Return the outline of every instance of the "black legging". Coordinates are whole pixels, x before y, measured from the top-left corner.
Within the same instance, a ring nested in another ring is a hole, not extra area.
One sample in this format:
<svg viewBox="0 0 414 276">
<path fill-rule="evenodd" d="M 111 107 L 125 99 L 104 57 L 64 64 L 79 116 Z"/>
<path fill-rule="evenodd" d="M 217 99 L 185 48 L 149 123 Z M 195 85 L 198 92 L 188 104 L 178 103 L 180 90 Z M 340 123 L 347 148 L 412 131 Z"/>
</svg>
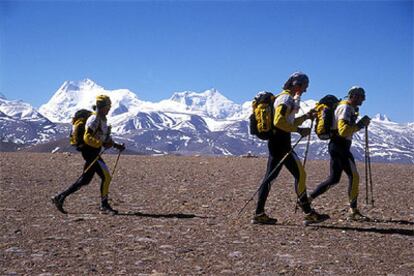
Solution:
<svg viewBox="0 0 414 276">
<path fill-rule="evenodd" d="M 256 214 L 264 213 L 264 208 L 270 189 L 270 183 L 279 175 L 282 166 L 279 166 L 272 174 L 270 174 L 283 158 L 291 149 L 291 145 L 283 147 L 279 140 L 271 138 L 268 142 L 269 155 L 267 165 L 267 169 L 262 183 L 260 187 L 256 211 Z M 300 205 L 305 213 L 309 213 L 311 210 L 306 191 L 306 174 L 303 166 L 301 162 L 294 151 L 292 151 L 285 160 L 283 164 L 295 178 L 295 190 L 298 197 Z"/>
<path fill-rule="evenodd" d="M 75 192 L 81 188 L 81 187 L 90 183 L 95 173 L 97 173 L 101 179 L 101 184 L 100 188 L 101 198 L 104 199 L 106 198 L 109 192 L 109 185 L 111 181 L 111 176 L 109 170 L 106 165 L 102 158 L 99 157 L 98 159 L 87 172 L 82 175 L 76 182 L 71 185 L 68 189 L 60 194 L 65 197 Z M 100 153 L 100 149 L 93 148 L 85 145 L 81 151 L 83 157 L 85 161 L 84 170 L 88 168 L 91 163 L 97 158 Z"/>
<path fill-rule="evenodd" d="M 351 208 L 357 208 L 357 199 L 359 191 L 359 175 L 356 167 L 354 158 L 350 150 L 351 145 L 351 141 L 346 141 L 343 139 L 332 139 L 329 144 L 329 153 L 331 157 L 330 164 L 330 174 L 328 178 L 323 182 L 319 184 L 316 188 L 310 195 L 310 197 L 315 198 L 319 196 L 338 183 L 340 180 L 342 172 L 343 170 L 348 176 L 349 180 L 348 193 L 349 199 L 349 203 Z"/>
</svg>

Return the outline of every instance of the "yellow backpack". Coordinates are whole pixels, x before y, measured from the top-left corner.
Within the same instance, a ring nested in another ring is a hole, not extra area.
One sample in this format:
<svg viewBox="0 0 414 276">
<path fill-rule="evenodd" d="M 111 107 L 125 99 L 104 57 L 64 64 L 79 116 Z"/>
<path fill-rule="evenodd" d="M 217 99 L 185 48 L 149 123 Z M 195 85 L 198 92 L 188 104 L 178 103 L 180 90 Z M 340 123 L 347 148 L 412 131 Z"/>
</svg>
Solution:
<svg viewBox="0 0 414 276">
<path fill-rule="evenodd" d="M 340 101 L 341 100 L 333 95 L 327 95 L 320 100 L 320 101 L 316 103 L 315 109 L 317 113 L 316 121 L 315 126 L 315 132 L 321 140 L 329 140 L 332 136 L 332 130 L 334 118 L 334 113 L 337 106 Z"/>
<path fill-rule="evenodd" d="M 84 137 L 85 129 L 85 125 L 88 118 L 92 115 L 91 111 L 84 109 L 82 109 L 77 111 L 72 119 L 72 129 L 70 135 L 70 144 L 75 147 L 79 150 L 84 144 L 83 135 Z"/>
<path fill-rule="evenodd" d="M 273 123 L 274 109 L 273 105 L 276 97 L 270 92 L 260 92 L 256 96 L 252 102 L 252 107 L 253 111 L 250 117 L 250 134 L 254 135 L 263 140 L 268 140 L 272 134 L 273 128 Z"/>
</svg>

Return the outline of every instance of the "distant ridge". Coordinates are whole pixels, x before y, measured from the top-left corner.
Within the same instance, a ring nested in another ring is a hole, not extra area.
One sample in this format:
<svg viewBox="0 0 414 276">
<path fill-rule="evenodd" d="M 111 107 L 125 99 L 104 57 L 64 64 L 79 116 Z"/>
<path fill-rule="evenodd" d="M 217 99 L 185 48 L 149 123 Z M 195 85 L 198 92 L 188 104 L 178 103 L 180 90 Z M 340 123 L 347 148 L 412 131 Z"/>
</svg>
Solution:
<svg viewBox="0 0 414 276">
<path fill-rule="evenodd" d="M 0 141 L 19 145 L 11 148 L 29 148 L 33 151 L 70 151 L 65 145 L 55 141 L 65 141 L 69 135 L 71 118 L 76 110 L 83 108 L 91 109 L 97 94 L 105 94 L 111 97 L 113 107 L 108 115 L 108 121 L 112 126 L 113 135 L 119 140 L 124 141 L 131 153 L 152 154 L 203 155 L 245 155 L 249 153 L 256 155 L 267 155 L 266 141 L 259 140 L 249 134 L 248 118 L 251 113 L 251 102 L 237 104 L 229 100 L 214 88 L 201 92 L 186 91 L 174 93 L 170 98 L 156 102 L 141 101 L 136 94 L 127 89 L 107 90 L 90 79 L 85 79 L 77 82 L 65 81 L 48 102 L 41 106 L 38 112 L 29 104 L 19 101 L 10 101 L 6 99 L 0 99 Z M 369 131 L 371 157 L 373 162 L 414 163 L 414 123 L 402 124 L 393 122 L 384 114 L 378 114 L 373 118 Z M 312 134 L 309 153 L 309 159 L 328 159 L 327 144 Z M 363 160 L 364 154 L 364 134 L 362 131 L 354 135 L 353 149 L 356 159 Z M 314 100 L 308 100 L 302 103 L 299 115 L 316 105 Z M 305 141 L 299 144 L 295 152 L 303 156 Z M 309 121 L 304 123 L 310 125 Z"/>
</svg>

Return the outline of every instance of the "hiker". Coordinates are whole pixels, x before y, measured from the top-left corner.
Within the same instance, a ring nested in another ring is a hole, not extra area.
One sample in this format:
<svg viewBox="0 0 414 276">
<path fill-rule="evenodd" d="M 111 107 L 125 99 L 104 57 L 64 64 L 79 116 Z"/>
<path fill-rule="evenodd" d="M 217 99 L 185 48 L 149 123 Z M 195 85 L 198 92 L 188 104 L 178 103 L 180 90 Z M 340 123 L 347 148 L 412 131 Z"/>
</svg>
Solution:
<svg viewBox="0 0 414 276">
<path fill-rule="evenodd" d="M 274 106 L 273 130 L 268 142 L 269 154 L 266 173 L 259 189 L 259 193 L 256 211 L 252 221 L 255 224 L 275 224 L 277 219 L 269 217 L 265 212 L 265 205 L 270 189 L 270 184 L 278 175 L 283 166 L 276 167 L 281 160 L 288 154 L 283 164 L 295 178 L 295 189 L 298 199 L 299 204 L 305 214 L 304 221 L 305 225 L 311 223 L 319 222 L 328 218 L 326 215 L 321 215 L 311 208 L 310 203 L 307 198 L 306 185 L 306 174 L 300 160 L 296 154 L 292 149 L 291 142 L 291 132 L 297 132 L 303 137 L 310 134 L 310 128 L 298 128 L 305 120 L 312 118 L 314 111 L 312 110 L 306 114 L 297 118 L 295 116 L 299 109 L 299 101 L 300 97 L 307 89 L 309 82 L 308 76 L 301 72 L 294 72 L 283 86 L 283 91 L 275 97 Z"/>
<path fill-rule="evenodd" d="M 101 197 L 101 203 L 100 210 L 104 213 L 113 215 L 118 213 L 110 205 L 108 201 L 109 186 L 111 181 L 111 177 L 110 172 L 103 159 L 99 156 L 101 152 L 102 146 L 106 149 L 113 147 L 122 152 L 125 148 L 124 144 L 115 143 L 112 139 L 110 133 L 110 126 L 107 125 L 107 120 L 106 116 L 111 108 L 111 101 L 109 97 L 105 95 L 100 95 L 96 97 L 96 104 L 93 109 L 97 111 L 89 116 L 86 122 L 83 138 L 83 143 L 79 148 L 85 161 L 84 170 L 90 167 L 88 170 L 83 173 L 79 179 L 64 191 L 52 198 L 52 201 L 59 211 L 65 214 L 67 213 L 63 208 L 64 201 L 66 197 L 80 189 L 81 187 L 90 183 L 95 173 L 97 173 L 101 179 L 101 185 L 100 189 Z"/>
<path fill-rule="evenodd" d="M 325 192 L 339 182 L 341 177 L 342 171 L 345 171 L 349 179 L 348 194 L 350 207 L 348 215 L 348 219 L 353 220 L 364 220 L 367 218 L 361 214 L 357 207 L 357 201 L 359 190 L 359 176 L 353 155 L 350 150 L 352 142 L 352 137 L 354 133 L 369 125 L 370 121 L 369 117 L 365 116 L 356 123 L 358 115 L 358 107 L 361 106 L 365 98 L 365 92 L 363 88 L 355 86 L 349 90 L 347 99 L 340 101 L 335 110 L 333 124 L 332 128 L 333 132 L 329 143 L 330 165 L 330 175 L 324 182 L 320 183 L 310 195 L 309 200 L 313 200 Z"/>
</svg>

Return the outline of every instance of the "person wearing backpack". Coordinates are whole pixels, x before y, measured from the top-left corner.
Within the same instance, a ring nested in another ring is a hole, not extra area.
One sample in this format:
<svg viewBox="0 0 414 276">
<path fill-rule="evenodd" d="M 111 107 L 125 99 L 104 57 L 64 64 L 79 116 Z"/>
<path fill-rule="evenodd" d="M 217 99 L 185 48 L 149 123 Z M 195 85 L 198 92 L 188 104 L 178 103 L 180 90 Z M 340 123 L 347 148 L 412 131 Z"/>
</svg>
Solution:
<svg viewBox="0 0 414 276">
<path fill-rule="evenodd" d="M 357 207 L 357 201 L 359 190 L 359 176 L 353 155 L 350 150 L 352 142 L 352 135 L 363 128 L 368 126 L 370 122 L 370 118 L 365 116 L 356 122 L 358 115 L 358 108 L 365 100 L 365 92 L 363 88 L 357 86 L 353 86 L 348 93 L 347 99 L 340 101 L 334 112 L 334 120 L 332 128 L 333 129 L 328 148 L 330 156 L 330 175 L 324 182 L 320 183 L 310 195 L 309 198 L 311 201 L 324 193 L 330 188 L 339 183 L 342 173 L 344 170 L 349 179 L 348 194 L 350 207 L 348 215 L 348 220 L 366 220 L 367 218 L 361 214 Z"/>
<path fill-rule="evenodd" d="M 100 209 L 103 213 L 115 215 L 118 212 L 110 206 L 108 200 L 109 187 L 111 180 L 110 172 L 104 161 L 100 156 L 102 147 L 106 149 L 113 147 L 121 151 L 123 151 L 126 147 L 122 144 L 116 143 L 112 140 L 110 132 L 110 126 L 108 126 L 106 117 L 111 107 L 111 101 L 109 97 L 105 95 L 98 95 L 96 99 L 96 106 L 94 106 L 96 112 L 89 116 L 86 121 L 82 142 L 77 142 L 77 149 L 81 151 L 82 156 L 85 160 L 84 171 L 77 181 L 70 186 L 64 191 L 57 195 L 52 197 L 52 201 L 59 211 L 65 214 L 68 213 L 62 208 L 66 197 L 80 189 L 81 187 L 90 183 L 95 173 L 97 173 L 101 179 L 101 185 L 100 189 L 101 197 L 101 204 Z"/>
<path fill-rule="evenodd" d="M 299 111 L 299 98 L 306 90 L 309 83 L 309 79 L 307 75 L 301 72 L 294 72 L 286 82 L 281 93 L 275 97 L 273 107 L 274 111 L 272 132 L 268 140 L 268 147 L 269 153 L 266 172 L 263 181 L 260 186 L 255 214 L 252 220 L 252 224 L 275 224 L 277 219 L 269 217 L 265 212 L 265 204 L 270 190 L 271 182 L 279 175 L 282 166 L 277 166 L 284 157 L 287 156 L 283 164 L 295 178 L 295 189 L 298 199 L 299 204 L 305 214 L 304 221 L 305 225 L 319 222 L 328 218 L 327 216 L 318 213 L 312 209 L 307 197 L 306 186 L 306 174 L 303 166 L 300 160 L 296 154 L 292 149 L 291 142 L 291 132 L 297 132 L 303 137 L 310 134 L 310 128 L 298 128 L 306 119 L 312 118 L 314 112 L 313 110 L 301 117 L 295 118 L 295 114 Z"/>
</svg>

